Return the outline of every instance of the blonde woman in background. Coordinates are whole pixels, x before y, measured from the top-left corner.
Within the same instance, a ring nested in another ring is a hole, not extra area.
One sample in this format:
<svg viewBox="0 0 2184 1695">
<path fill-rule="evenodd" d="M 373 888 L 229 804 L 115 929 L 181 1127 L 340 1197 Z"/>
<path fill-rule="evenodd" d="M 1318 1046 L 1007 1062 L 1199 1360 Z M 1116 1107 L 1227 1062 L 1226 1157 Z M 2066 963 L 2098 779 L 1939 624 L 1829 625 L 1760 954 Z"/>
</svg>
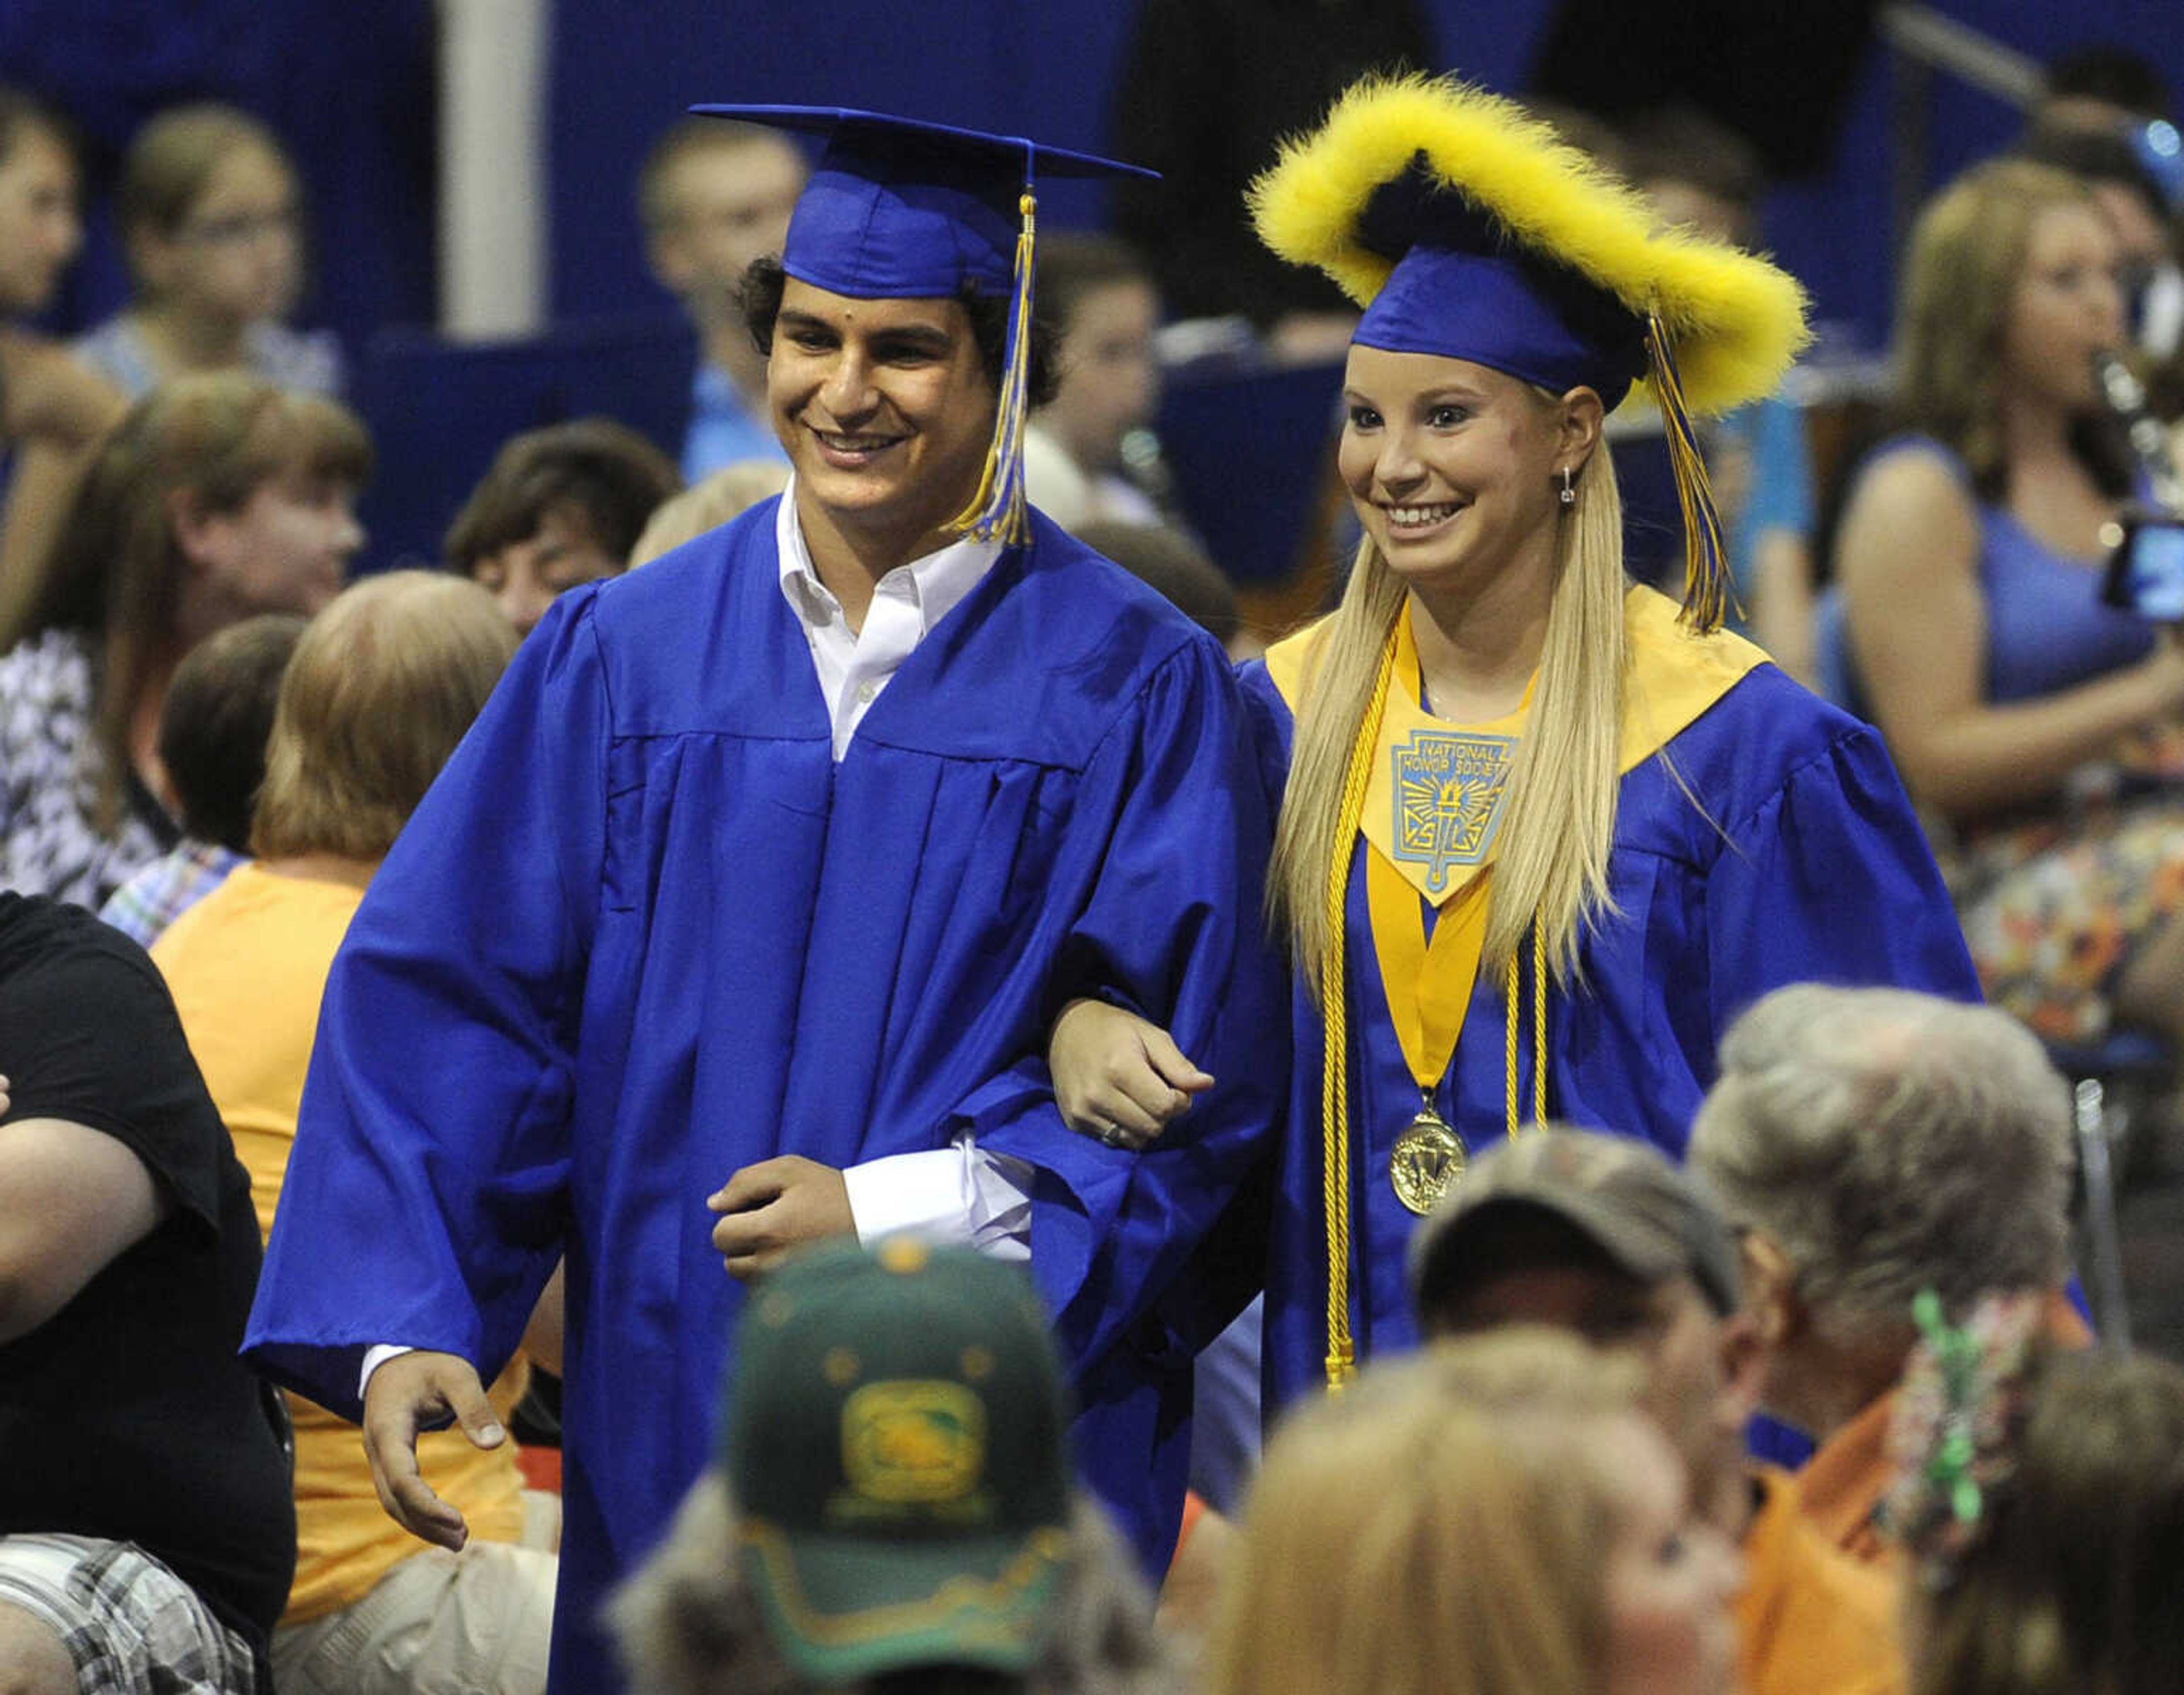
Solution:
<svg viewBox="0 0 2184 1695">
<path fill-rule="evenodd" d="M 2098 601 L 2104 531 L 2132 492 L 2132 476 L 2102 431 L 2092 360 L 2126 340 L 2115 235 L 2105 213 L 2081 181 L 2050 168 L 2012 159 L 1979 166 L 1934 199 L 1914 226 L 1898 318 L 1899 414 L 1907 431 L 1870 455 L 1856 479 L 1836 546 L 1845 657 L 1919 800 L 1950 825 L 1962 851 L 1953 891 L 1987 995 L 2051 1042 L 2098 1044 L 2118 1018 L 2184 1039 L 2184 647 L 2148 620 Z"/>
<path fill-rule="evenodd" d="M 1729 1609 L 1740 1566 L 1727 1541 L 1692 1511 L 1682 1466 L 1656 1428 L 1634 1409 L 1635 1378 L 1574 1338 L 1544 1331 L 1516 1330 L 1434 1348 L 1418 1359 L 1369 1370 L 1351 1391 L 1306 1410 L 1273 1439 L 1244 1518 L 1205 1666 L 1206 1695 L 1724 1695 L 1734 1687 L 1735 1632 Z"/>
<path fill-rule="evenodd" d="M 1360 85 L 1254 189 L 1260 232 L 1277 253 L 1327 270 L 1366 308 L 1350 352 L 1339 465 L 1366 536 L 1340 607 L 1244 673 L 1287 775 L 1269 889 L 1295 974 L 1289 1133 L 1266 1245 L 1268 1384 L 1282 1400 L 1416 1339 L 1402 1273 L 1412 1225 L 1459 1178 L 1469 1152 L 1551 1116 L 1640 1135 L 1678 1156 L 1730 1017 L 1777 983 L 1814 977 L 1974 993 L 1973 978 L 1929 851 L 1876 735 L 1808 694 L 1719 623 L 1725 606 L 1719 535 L 1689 417 L 1770 392 L 1802 336 L 1801 292 L 1769 264 L 1697 236 L 1656 232 L 1646 204 L 1507 102 L 1457 84 L 1415 79 Z M 1075 1123 L 1119 1144 L 1142 1145 L 1206 1081 L 1161 1033 L 1112 1008 L 1081 1001 L 1064 1011 L 1051 1048 L 1057 1095 Z M 1619 503 L 1601 423 L 1640 380 L 1663 407 L 1690 520 L 1685 606 L 1625 580 Z"/>
</svg>

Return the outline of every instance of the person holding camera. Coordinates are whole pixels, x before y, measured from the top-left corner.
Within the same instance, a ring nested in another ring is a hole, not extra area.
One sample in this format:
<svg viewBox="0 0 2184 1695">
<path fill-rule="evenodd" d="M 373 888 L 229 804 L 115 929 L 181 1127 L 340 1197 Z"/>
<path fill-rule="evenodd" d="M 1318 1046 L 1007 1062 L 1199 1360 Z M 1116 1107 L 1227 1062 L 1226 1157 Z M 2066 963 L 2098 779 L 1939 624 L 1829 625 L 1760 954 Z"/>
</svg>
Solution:
<svg viewBox="0 0 2184 1695">
<path fill-rule="evenodd" d="M 2174 632 L 2098 600 L 2105 531 L 2134 489 L 2131 464 L 2104 432 L 2092 365 L 2125 340 L 2114 233 L 2081 181 L 2043 165 L 2004 159 L 1975 169 L 1930 203 L 1915 226 L 1899 314 L 1902 435 L 1884 444 L 1859 470 L 1837 542 L 1846 654 L 1914 796 L 1955 838 L 1953 892 L 1987 995 L 2052 1042 L 2098 1043 L 2118 1019 L 2184 1041 L 2184 656 Z"/>
</svg>

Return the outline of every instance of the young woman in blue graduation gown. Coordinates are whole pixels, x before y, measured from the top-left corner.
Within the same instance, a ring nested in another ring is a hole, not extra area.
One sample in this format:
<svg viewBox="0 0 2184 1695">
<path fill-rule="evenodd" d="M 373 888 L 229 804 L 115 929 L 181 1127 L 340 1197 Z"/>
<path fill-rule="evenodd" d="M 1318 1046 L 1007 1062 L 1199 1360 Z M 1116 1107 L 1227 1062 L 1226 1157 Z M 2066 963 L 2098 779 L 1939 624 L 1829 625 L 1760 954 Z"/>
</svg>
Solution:
<svg viewBox="0 0 2184 1695">
<path fill-rule="evenodd" d="M 1687 409 L 1722 409 L 1771 389 L 1802 336 L 1800 292 L 1773 266 L 1715 243 L 1650 231 L 1644 207 L 1507 102 L 1448 82 L 1362 84 L 1254 188 L 1260 233 L 1279 254 L 1325 269 L 1367 308 L 1350 352 L 1340 466 L 1366 535 L 1340 609 L 1273 648 L 1244 675 L 1282 798 L 1270 902 L 1295 968 L 1289 1129 L 1273 1204 L 1231 1225 L 1262 1248 L 1228 1259 L 1265 1272 L 1268 1408 L 1415 1337 L 1404 1271 L 1412 1226 L 1460 1176 L 1468 1153 L 1550 1117 L 1644 1136 L 1679 1155 L 1727 1021 L 1769 988 L 1797 980 L 1889 983 L 1975 997 L 1975 980 L 1926 843 L 1875 732 L 1807 693 L 1720 623 L 1720 556 Z M 1640 380 L 1668 417 L 1694 543 L 1685 607 L 1625 581 L 1620 509 L 1601 419 Z M 1082 1122 L 1139 1146 L 1183 1108 L 1192 1080 L 1143 1029 L 1100 1009 L 1070 1009 L 1053 1043 L 1056 1083 Z"/>
</svg>

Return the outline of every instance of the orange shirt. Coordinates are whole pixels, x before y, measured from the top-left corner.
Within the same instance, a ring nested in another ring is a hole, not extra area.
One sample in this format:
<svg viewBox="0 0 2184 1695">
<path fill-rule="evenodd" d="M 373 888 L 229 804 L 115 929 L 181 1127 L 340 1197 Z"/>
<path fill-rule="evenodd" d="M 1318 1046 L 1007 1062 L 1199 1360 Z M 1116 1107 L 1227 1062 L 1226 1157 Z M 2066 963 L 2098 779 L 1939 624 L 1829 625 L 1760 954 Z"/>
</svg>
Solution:
<svg viewBox="0 0 2184 1695">
<path fill-rule="evenodd" d="M 1886 1576 L 1860 1564 L 1836 1547 L 1814 1522 L 1794 1477 L 1775 1468 L 1760 1468 L 1756 1475 L 1763 1501 L 1742 1545 L 1747 1581 L 1734 1608 L 1740 1637 L 1739 1686 L 1748 1695 L 1899 1695 L 1908 1687 L 1908 1672 L 1898 1630 L 1896 1586 Z"/>
</svg>

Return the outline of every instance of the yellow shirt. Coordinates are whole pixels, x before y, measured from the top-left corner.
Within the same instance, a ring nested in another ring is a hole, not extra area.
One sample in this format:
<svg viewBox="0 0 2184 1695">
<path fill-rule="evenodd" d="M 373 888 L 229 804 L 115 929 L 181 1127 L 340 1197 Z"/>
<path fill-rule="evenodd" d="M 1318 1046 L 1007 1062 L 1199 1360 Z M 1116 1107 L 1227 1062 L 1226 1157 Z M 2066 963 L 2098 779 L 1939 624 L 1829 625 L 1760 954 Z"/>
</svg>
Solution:
<svg viewBox="0 0 2184 1695">
<path fill-rule="evenodd" d="M 328 970 L 363 892 L 349 885 L 276 875 L 253 864 L 238 868 L 219 889 L 182 915 L 152 950 L 173 992 L 188 1042 L 251 1179 L 261 1232 L 270 1232 L 282 1185 Z M 298 1623 L 348 1607 L 365 1596 L 393 1567 L 425 1546 L 387 1517 L 377 1499 L 358 1429 L 293 1393 L 287 1397 L 295 1426 L 298 1561 L 284 1623 Z M 481 1452 L 453 1429 L 421 1436 L 417 1458 L 432 1489 L 461 1511 L 476 1538 L 515 1542 L 522 1525 L 521 1481 L 511 1444 Z M 493 1399 L 506 1419 L 528 1373 L 519 1362 L 493 1387 Z"/>
</svg>

